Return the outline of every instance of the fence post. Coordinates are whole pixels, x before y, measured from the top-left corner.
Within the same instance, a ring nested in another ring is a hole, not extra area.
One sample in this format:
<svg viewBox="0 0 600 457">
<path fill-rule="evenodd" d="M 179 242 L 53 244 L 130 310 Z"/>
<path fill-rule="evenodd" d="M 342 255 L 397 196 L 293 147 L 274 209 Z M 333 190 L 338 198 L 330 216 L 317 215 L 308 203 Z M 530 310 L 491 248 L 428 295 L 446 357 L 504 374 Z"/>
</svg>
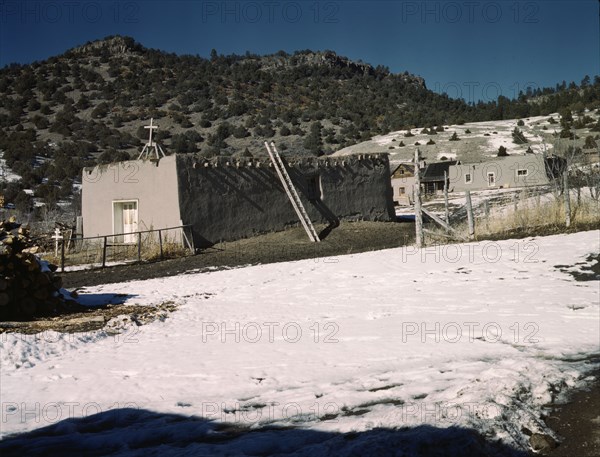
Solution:
<svg viewBox="0 0 600 457">
<path fill-rule="evenodd" d="M 163 258 L 163 250 L 162 235 L 162 231 L 160 228 L 158 231 L 159 239 L 160 257 L 161 261 Z"/>
<path fill-rule="evenodd" d="M 449 217 L 448 196 L 448 182 L 447 173 L 448 172 L 444 171 L 444 192 L 445 212 L 445 220 L 446 224 L 449 224 Z"/>
<path fill-rule="evenodd" d="M 107 236 L 104 236 L 103 239 L 103 247 L 102 264 L 103 269 L 106 265 L 106 261 L 107 243 Z"/>
<path fill-rule="evenodd" d="M 61 272 L 63 272 L 64 274 L 65 262 L 65 239 L 61 240 Z"/>
<path fill-rule="evenodd" d="M 470 193 L 467 189 L 466 194 L 467 216 L 468 222 L 468 226 L 469 238 L 473 238 L 475 230 L 474 225 L 474 221 L 472 205 Z"/>
<path fill-rule="evenodd" d="M 416 241 L 417 247 L 421 248 L 423 245 L 424 234 L 423 233 L 421 204 L 420 183 L 420 153 L 419 149 L 416 149 L 415 154 L 415 173 L 414 196 L 415 219 Z"/>
<path fill-rule="evenodd" d="M 565 223 L 567 228 L 570 227 L 571 223 L 570 197 L 568 178 L 568 169 L 565 169 L 563 173 L 563 181 L 564 189 L 563 189 L 565 209 Z"/>
<path fill-rule="evenodd" d="M 189 234 L 190 236 L 190 246 L 192 254 L 194 255 L 196 254 L 194 238 L 193 237 L 193 230 L 190 225 L 190 229 L 191 229 Z"/>
<path fill-rule="evenodd" d="M 137 247 L 138 262 L 141 262 L 141 232 L 138 232 Z"/>
<path fill-rule="evenodd" d="M 489 223 L 490 211 L 489 202 L 486 198 L 486 200 L 484 200 L 484 208 L 486 224 L 486 230 L 489 230 Z"/>
</svg>

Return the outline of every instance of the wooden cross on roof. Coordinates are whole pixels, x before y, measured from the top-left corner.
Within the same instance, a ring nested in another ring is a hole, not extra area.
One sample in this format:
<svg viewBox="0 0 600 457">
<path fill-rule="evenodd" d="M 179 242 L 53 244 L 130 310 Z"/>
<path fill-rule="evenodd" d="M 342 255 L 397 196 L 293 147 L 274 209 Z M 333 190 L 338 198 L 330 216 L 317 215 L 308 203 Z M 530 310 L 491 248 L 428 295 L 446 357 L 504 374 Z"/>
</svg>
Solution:
<svg viewBox="0 0 600 457">
<path fill-rule="evenodd" d="M 162 157 L 165 157 L 165 154 L 160 145 L 153 141 L 153 130 L 158 129 L 158 126 L 153 124 L 153 118 L 150 119 L 150 125 L 144 127 L 145 129 L 149 129 L 149 138 L 148 142 L 144 147 L 137 160 L 143 159 L 158 160 Z"/>
</svg>

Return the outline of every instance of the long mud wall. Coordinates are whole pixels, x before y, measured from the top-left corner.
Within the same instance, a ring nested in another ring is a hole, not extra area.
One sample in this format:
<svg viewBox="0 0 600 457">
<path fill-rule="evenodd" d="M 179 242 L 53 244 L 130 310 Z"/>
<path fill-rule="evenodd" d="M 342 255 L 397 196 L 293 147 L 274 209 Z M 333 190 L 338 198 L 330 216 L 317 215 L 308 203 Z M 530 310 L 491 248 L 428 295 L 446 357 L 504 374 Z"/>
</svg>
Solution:
<svg viewBox="0 0 600 457">
<path fill-rule="evenodd" d="M 197 246 L 206 246 L 221 241 L 237 239 L 272 231 L 282 230 L 289 226 L 300 224 L 298 218 L 273 167 L 268 160 L 219 158 L 208 160 L 190 155 L 177 155 L 177 171 L 181 216 L 184 223 L 193 225 L 194 237 Z M 306 158 L 287 161 L 289 174 L 313 223 L 335 224 L 340 220 L 391 221 L 394 215 L 388 155 L 372 154 L 342 158 Z"/>
</svg>

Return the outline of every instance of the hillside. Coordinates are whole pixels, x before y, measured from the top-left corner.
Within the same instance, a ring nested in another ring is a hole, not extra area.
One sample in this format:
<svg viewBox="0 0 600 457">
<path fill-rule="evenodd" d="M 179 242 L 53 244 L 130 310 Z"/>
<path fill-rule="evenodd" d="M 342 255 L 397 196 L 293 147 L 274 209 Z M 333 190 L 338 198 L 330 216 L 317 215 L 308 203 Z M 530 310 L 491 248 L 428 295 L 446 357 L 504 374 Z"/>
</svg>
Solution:
<svg viewBox="0 0 600 457">
<path fill-rule="evenodd" d="M 473 105 L 429 91 L 423 79 L 408 73 L 394 74 L 384 67 L 353 61 L 329 51 L 298 51 L 291 55 L 284 52 L 266 56 L 252 54 L 223 56 L 214 51 L 209 59 L 188 55 L 180 56 L 144 47 L 130 38 L 117 36 L 79 46 L 61 55 L 27 65 L 9 65 L 0 70 L 0 150 L 3 154 L 3 174 L 21 176 L 21 180 L 2 180 L 1 191 L 7 202 L 12 202 L 24 213 L 29 213 L 32 203 L 31 190 L 35 191 L 36 203 L 51 208 L 74 193 L 83 166 L 134 158 L 139 154 L 148 133 L 142 128 L 152 116 L 160 128 L 156 137 L 167 153 L 199 152 L 204 155 L 263 154 L 263 140 L 275 141 L 283 153 L 320 155 L 332 153 L 378 135 L 418 126 L 439 126 L 466 122 L 508 119 L 551 113 L 563 108 L 578 110 L 600 107 L 600 78 L 584 79 L 581 84 L 540 90 L 512 101 L 500 96 L 498 101 Z"/>
<path fill-rule="evenodd" d="M 596 150 L 600 139 L 600 129 L 597 124 L 600 119 L 600 111 L 588 111 L 574 117 L 569 129 L 575 136 L 571 138 L 561 138 L 561 117 L 557 112 L 547 116 L 538 116 L 521 119 L 510 119 L 499 121 L 470 122 L 459 125 L 447 125 L 440 129 L 416 128 L 391 132 L 340 150 L 333 154 L 339 156 L 364 153 L 389 153 L 391 163 L 412 161 L 417 147 L 425 160 L 431 162 L 447 160 L 459 160 L 463 162 L 476 162 L 497 160 L 500 147 L 506 148 L 506 155 L 546 154 L 555 154 L 564 156 L 571 146 L 571 152 Z"/>
</svg>

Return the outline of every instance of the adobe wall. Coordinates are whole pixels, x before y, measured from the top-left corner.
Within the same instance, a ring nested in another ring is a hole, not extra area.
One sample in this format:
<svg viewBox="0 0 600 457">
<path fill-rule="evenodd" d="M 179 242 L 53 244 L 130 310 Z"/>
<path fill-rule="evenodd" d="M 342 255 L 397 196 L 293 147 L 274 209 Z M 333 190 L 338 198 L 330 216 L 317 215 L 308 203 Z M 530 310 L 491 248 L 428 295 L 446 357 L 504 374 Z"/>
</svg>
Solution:
<svg viewBox="0 0 600 457">
<path fill-rule="evenodd" d="M 204 246 L 224 240 L 232 240 L 272 231 L 278 231 L 290 226 L 299 224 L 299 220 L 269 159 L 247 159 L 217 158 L 209 160 L 190 155 L 177 155 L 177 167 L 179 190 L 179 203 L 184 224 L 193 224 L 196 246 Z M 388 157 L 385 153 L 337 158 L 315 158 L 289 159 L 289 173 L 313 223 L 328 223 L 335 219 L 352 220 L 389 221 L 394 219 L 394 214 Z M 309 202 L 307 176 L 320 175 L 322 199 Z"/>
<path fill-rule="evenodd" d="M 468 190 L 482 190 L 489 189 L 523 187 L 548 184 L 549 180 L 547 175 L 543 156 L 538 154 L 529 154 L 525 155 L 503 157 L 481 163 L 454 165 L 449 168 L 449 191 L 462 192 Z M 496 185 L 492 187 L 488 186 L 487 177 L 488 172 L 495 174 L 495 181 Z M 526 170 L 528 176 L 521 176 L 517 174 L 517 170 Z M 471 177 L 471 182 L 466 184 L 465 177 L 469 173 Z"/>
<path fill-rule="evenodd" d="M 138 202 L 138 230 L 145 230 L 171 227 L 180 225 L 180 218 L 177 190 L 176 156 L 167 156 L 158 162 L 148 161 L 128 161 L 93 167 L 84 169 L 82 176 L 82 209 L 84 237 L 113 234 L 113 200 L 132 200 Z"/>
</svg>

